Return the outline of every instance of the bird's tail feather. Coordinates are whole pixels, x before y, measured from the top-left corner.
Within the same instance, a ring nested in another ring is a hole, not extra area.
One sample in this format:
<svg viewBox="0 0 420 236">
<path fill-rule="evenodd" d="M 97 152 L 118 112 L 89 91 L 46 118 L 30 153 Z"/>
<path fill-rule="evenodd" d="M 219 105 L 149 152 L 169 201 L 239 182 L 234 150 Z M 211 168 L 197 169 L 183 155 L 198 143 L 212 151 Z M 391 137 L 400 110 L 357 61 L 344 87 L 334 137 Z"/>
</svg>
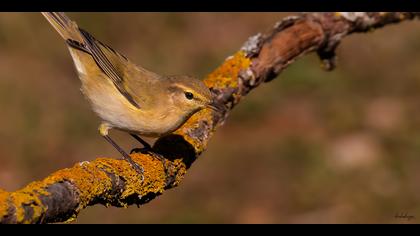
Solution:
<svg viewBox="0 0 420 236">
<path fill-rule="evenodd" d="M 66 16 L 65 13 L 61 12 L 41 12 L 44 16 L 54 28 L 65 40 L 76 41 L 80 43 L 83 43 L 83 37 L 76 23 Z"/>
</svg>

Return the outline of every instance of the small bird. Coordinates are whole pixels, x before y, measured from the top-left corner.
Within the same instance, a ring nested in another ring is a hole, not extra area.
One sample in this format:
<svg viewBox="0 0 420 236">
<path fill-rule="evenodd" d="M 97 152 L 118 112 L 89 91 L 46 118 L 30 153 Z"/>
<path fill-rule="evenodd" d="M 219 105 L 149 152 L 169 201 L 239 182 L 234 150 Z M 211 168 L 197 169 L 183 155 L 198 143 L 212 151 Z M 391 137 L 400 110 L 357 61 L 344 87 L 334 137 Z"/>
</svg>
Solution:
<svg viewBox="0 0 420 236">
<path fill-rule="evenodd" d="M 61 12 L 41 12 L 44 16 L 65 41 L 72 57 L 81 82 L 81 90 L 98 116 L 102 119 L 99 129 L 99 133 L 120 152 L 124 159 L 130 163 L 138 172 L 143 173 L 143 168 L 137 165 L 131 158 L 109 135 L 109 130 L 113 128 L 127 132 L 137 140 L 147 149 L 151 149 L 150 145 L 138 136 L 159 137 L 169 134 L 176 130 L 194 114 L 202 109 L 207 108 L 215 110 L 219 109 L 215 103 L 211 92 L 201 80 L 188 76 L 165 76 L 154 73 L 130 62 L 127 58 L 115 50 L 94 38 L 90 33 L 78 27 L 76 23 Z"/>
</svg>

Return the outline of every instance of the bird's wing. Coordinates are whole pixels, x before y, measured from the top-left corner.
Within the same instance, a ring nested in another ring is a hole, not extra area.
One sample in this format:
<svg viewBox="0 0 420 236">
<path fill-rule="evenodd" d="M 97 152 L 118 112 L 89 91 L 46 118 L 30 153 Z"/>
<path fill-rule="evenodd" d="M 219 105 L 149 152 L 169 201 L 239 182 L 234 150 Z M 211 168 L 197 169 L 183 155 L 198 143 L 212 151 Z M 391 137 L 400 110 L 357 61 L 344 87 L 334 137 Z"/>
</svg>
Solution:
<svg viewBox="0 0 420 236">
<path fill-rule="evenodd" d="M 140 104 L 145 96 L 139 93 L 143 88 L 149 84 L 154 83 L 159 77 L 158 75 L 143 68 L 139 67 L 132 63 L 124 56 L 96 39 L 86 31 L 78 27 L 76 23 L 72 21 L 63 13 L 42 13 L 66 41 L 69 46 L 73 48 L 84 52 L 90 54 L 98 66 L 107 76 L 113 83 L 118 90 L 131 104 L 137 108 L 141 108 Z"/>
<path fill-rule="evenodd" d="M 144 88 L 144 86 L 150 86 L 160 77 L 158 75 L 137 66 L 130 62 L 127 58 L 110 47 L 97 40 L 87 32 L 81 29 L 79 29 L 85 40 L 86 48 L 88 48 L 92 56 L 97 64 L 101 69 L 112 81 L 122 95 L 133 105 L 139 109 L 142 98 L 140 90 L 144 90 L 141 92 L 147 93 Z"/>
</svg>

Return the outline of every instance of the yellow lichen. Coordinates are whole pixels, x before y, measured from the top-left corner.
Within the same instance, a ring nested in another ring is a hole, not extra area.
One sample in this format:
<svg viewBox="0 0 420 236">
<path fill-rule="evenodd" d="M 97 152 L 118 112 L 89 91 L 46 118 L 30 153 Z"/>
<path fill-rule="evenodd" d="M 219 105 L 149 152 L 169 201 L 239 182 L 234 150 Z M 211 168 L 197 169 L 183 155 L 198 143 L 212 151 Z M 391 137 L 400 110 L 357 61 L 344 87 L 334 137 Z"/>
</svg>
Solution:
<svg viewBox="0 0 420 236">
<path fill-rule="evenodd" d="M 15 215 L 16 215 L 17 222 L 25 223 L 29 223 L 35 221 L 32 219 L 39 219 L 42 214 L 45 210 L 45 208 L 41 202 L 37 195 L 34 194 L 34 192 L 28 192 L 24 190 L 15 193 L 11 193 L 10 197 L 11 203 L 12 204 L 16 207 L 16 211 Z M 32 208 L 32 214 L 31 218 L 27 219 L 26 220 L 25 214 L 26 210 L 25 210 L 24 206 Z"/>
<path fill-rule="evenodd" d="M 187 171 L 186 165 L 185 164 L 181 159 L 177 159 L 172 163 L 177 171 L 178 169 L 178 174 L 176 176 L 175 180 L 173 184 L 173 186 L 177 186 L 181 181 L 185 175 Z"/>
<path fill-rule="evenodd" d="M 201 122 L 205 121 L 211 125 L 212 125 L 213 120 L 212 122 L 211 110 L 209 109 L 204 109 L 191 116 L 188 120 L 182 127 L 175 132 L 175 133 L 183 136 L 185 140 L 191 144 L 194 148 L 196 153 L 200 153 L 205 149 L 206 143 L 199 141 L 188 135 L 188 131 L 199 127 L 201 120 Z"/>
<path fill-rule="evenodd" d="M 99 195 L 112 188 L 112 182 L 108 176 L 102 171 L 98 167 L 102 166 L 101 159 L 97 159 L 99 160 L 82 165 L 77 164 L 70 169 L 64 169 L 59 171 L 48 177 L 45 181 L 46 182 L 51 184 L 61 182 L 64 180 L 70 181 L 77 188 L 79 192 L 80 204 L 79 203 L 80 208 L 84 208 L 94 197 Z"/>
<path fill-rule="evenodd" d="M 46 181 L 36 181 L 31 183 L 24 188 L 15 192 L 10 193 L 10 204 L 16 207 L 16 212 L 15 214 L 17 222 L 24 223 L 29 223 L 39 219 L 42 215 L 46 208 L 42 203 L 39 197 L 42 195 L 47 196 L 50 194 L 44 189 L 48 186 L 53 183 Z M 25 214 L 25 210 L 24 206 L 32 208 L 32 214 L 30 219 L 26 219 Z M 0 198 L 0 202 L 5 203 L 4 207 L 8 208 L 8 202 L 7 204 L 2 200 Z"/>
<path fill-rule="evenodd" d="M 162 162 L 148 154 L 134 154 L 130 156 L 132 156 L 133 160 L 141 164 L 144 170 L 143 176 L 144 178 L 143 182 L 138 174 L 128 163 L 123 163 L 126 165 L 125 168 L 124 173 L 132 173 L 123 177 L 127 179 L 125 190 L 122 194 L 122 199 L 133 194 L 137 194 L 143 196 L 150 192 L 157 193 L 163 192 L 165 184 L 165 175 L 164 168 Z M 126 171 L 128 167 L 130 170 Z"/>
<path fill-rule="evenodd" d="M 246 56 L 244 51 L 238 51 L 237 53 L 230 57 L 219 67 L 210 74 L 207 77 L 203 82 L 209 87 L 213 88 L 217 88 L 238 87 L 238 76 L 240 71 L 248 69 L 251 64 L 251 60 Z"/>
<path fill-rule="evenodd" d="M 234 88 L 238 86 L 239 72 L 249 69 L 251 64 L 251 60 L 246 56 L 244 51 L 240 51 L 235 54 L 227 59 L 224 63 L 210 74 L 207 77 L 204 81 L 207 87 L 218 89 L 229 88 Z M 189 142 L 195 149 L 196 153 L 199 154 L 204 151 L 206 147 L 208 139 L 202 140 L 197 140 L 189 135 L 188 132 L 193 129 L 198 128 L 201 122 L 205 121 L 212 127 L 214 127 L 213 122 L 212 111 L 209 109 L 205 109 L 201 111 L 196 113 L 179 129 L 175 133 L 183 136 L 185 140 Z"/>
<path fill-rule="evenodd" d="M 7 200 L 9 196 L 9 193 L 1 189 L 0 190 L 0 219 L 7 215 L 8 213 L 8 204 Z"/>
</svg>

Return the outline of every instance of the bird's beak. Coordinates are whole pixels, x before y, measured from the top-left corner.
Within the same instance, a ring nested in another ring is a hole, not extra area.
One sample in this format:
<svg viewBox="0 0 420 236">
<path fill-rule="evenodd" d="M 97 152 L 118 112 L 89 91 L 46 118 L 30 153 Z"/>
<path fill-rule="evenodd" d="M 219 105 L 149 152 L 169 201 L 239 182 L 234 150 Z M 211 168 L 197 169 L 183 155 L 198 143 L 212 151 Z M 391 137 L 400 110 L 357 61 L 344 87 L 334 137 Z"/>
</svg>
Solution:
<svg viewBox="0 0 420 236">
<path fill-rule="evenodd" d="M 215 111 L 220 113 L 221 112 L 224 110 L 223 106 L 220 104 L 215 101 L 217 100 L 212 100 L 211 103 L 207 104 L 207 107 Z"/>
</svg>

